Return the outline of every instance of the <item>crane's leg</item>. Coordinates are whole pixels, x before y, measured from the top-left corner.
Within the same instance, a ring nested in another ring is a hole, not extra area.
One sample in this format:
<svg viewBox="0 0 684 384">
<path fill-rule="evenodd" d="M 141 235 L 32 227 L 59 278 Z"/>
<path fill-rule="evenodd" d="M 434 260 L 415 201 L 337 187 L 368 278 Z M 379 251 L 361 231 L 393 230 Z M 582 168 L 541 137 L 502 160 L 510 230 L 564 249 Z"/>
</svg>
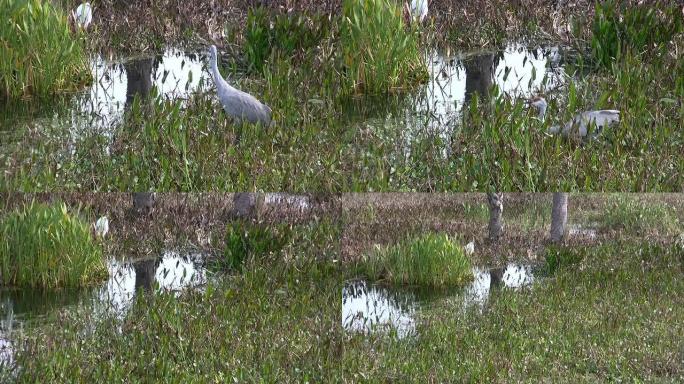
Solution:
<svg viewBox="0 0 684 384">
<path fill-rule="evenodd" d="M 240 123 L 234 122 L 233 124 L 234 140 L 233 144 L 237 146 L 239 145 L 241 141 L 242 131 L 242 124 Z"/>
</svg>

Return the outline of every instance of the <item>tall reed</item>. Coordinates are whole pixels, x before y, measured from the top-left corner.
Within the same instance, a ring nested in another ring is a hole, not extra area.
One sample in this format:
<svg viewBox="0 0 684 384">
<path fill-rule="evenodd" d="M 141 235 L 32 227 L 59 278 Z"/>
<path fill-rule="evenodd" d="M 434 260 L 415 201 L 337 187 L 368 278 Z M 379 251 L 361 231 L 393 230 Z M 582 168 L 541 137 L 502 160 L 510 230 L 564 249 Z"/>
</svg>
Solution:
<svg viewBox="0 0 684 384">
<path fill-rule="evenodd" d="M 345 0 L 343 4 L 343 18 L 341 36 L 344 70 L 347 83 L 346 92 L 358 92 L 376 94 L 410 86 L 427 79 L 427 71 L 419 45 L 419 34 L 417 28 L 407 28 L 404 23 L 401 9 L 391 0 Z"/>
<path fill-rule="evenodd" d="M 471 264 L 469 259 L 465 256 L 463 248 L 446 234 L 439 234 L 430 233 L 387 247 L 378 247 L 370 254 L 366 255 L 359 265 L 359 270 L 370 278 L 377 279 L 384 279 L 395 284 L 406 284 L 437 287 L 442 287 L 459 285 L 472 279 Z"/>
<path fill-rule="evenodd" d="M 657 1 L 652 4 L 626 5 L 612 0 L 597 4 L 593 24 L 593 34 L 591 43 L 594 56 L 599 65 L 609 68 L 614 60 L 619 60 L 628 51 L 638 53 L 666 48 L 675 35 L 683 31 L 681 9 L 673 4 L 663 3 Z"/>
<path fill-rule="evenodd" d="M 46 288 L 75 287 L 84 286 L 103 279 L 108 275 L 101 246 L 94 240 L 89 226 L 76 215 L 69 213 L 65 204 L 52 205 L 32 204 L 9 214 L 0 220 L 0 284 L 8 286 Z"/>
<path fill-rule="evenodd" d="M 230 269 L 241 269 L 245 261 L 250 257 L 258 259 L 264 258 L 281 251 L 285 245 L 289 242 L 291 235 L 290 227 L 286 225 L 276 225 L 256 224 L 246 221 L 236 221 L 227 226 L 225 238 L 225 245 L 223 256 L 216 264 L 219 267 L 226 267 Z"/>
<path fill-rule="evenodd" d="M 321 41 L 329 36 L 331 26 L 329 20 L 321 15 L 310 15 L 302 13 L 292 13 L 272 15 L 263 7 L 248 10 L 247 19 L 247 26 L 245 32 L 244 50 L 248 68 L 251 72 L 262 73 L 265 65 L 273 53 L 289 58 L 297 54 L 309 56 L 314 56 L 308 51 L 320 45 Z M 274 57 L 273 61 L 278 60 Z"/>
<path fill-rule="evenodd" d="M 49 1 L 33 0 L 0 0 L 0 98 L 9 98 L 46 97 L 61 92 L 76 90 L 91 82 L 92 78 L 89 69 L 83 40 L 78 32 L 72 35 L 66 15 Z"/>
</svg>

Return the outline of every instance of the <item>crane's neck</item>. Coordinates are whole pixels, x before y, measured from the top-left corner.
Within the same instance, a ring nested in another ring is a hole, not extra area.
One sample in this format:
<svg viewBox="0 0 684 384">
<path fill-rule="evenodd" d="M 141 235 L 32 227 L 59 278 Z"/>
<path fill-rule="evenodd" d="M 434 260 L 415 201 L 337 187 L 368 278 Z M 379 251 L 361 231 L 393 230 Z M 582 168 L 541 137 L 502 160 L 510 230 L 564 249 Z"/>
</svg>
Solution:
<svg viewBox="0 0 684 384">
<path fill-rule="evenodd" d="M 546 103 L 542 104 L 538 107 L 538 118 L 543 121 L 544 120 L 547 107 Z"/>
<path fill-rule="evenodd" d="M 224 78 L 221 75 L 218 68 L 217 61 L 217 56 L 214 56 L 212 61 L 210 65 L 211 65 L 211 70 L 215 83 L 218 88 L 219 85 L 223 86 L 227 86 L 228 85 Z"/>
</svg>

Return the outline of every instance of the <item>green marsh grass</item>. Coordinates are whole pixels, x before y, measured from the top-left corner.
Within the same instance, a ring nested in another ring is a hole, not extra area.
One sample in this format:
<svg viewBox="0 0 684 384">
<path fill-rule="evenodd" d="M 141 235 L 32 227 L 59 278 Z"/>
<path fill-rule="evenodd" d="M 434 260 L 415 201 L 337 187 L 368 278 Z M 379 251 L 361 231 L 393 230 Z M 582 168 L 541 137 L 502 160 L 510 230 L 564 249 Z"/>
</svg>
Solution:
<svg viewBox="0 0 684 384">
<path fill-rule="evenodd" d="M 672 235 L 680 233 L 684 230 L 684 226 L 671 208 L 661 202 L 650 202 L 641 200 L 639 195 L 631 195 L 617 194 L 603 212 L 596 215 L 595 220 L 598 221 L 600 226 L 606 229 L 623 231 L 642 236 L 649 232 L 657 232 L 664 235 Z"/>
<path fill-rule="evenodd" d="M 82 328 L 90 324 L 77 314 L 67 310 L 55 326 L 27 334 L 16 357 L 18 366 L 16 382 L 71 382 L 75 377 L 88 382 L 146 381 L 193 382 L 235 381 L 242 382 L 374 382 L 449 381 L 498 382 L 545 381 L 566 383 L 620 381 L 677 382 L 684 378 L 681 362 L 684 307 L 680 293 L 684 288 L 678 256 L 665 247 L 642 244 L 615 244 L 594 248 L 583 262 L 584 269 L 564 268 L 526 290 L 492 290 L 485 310 L 463 310 L 463 297 L 444 298 L 423 309 L 417 319 L 416 336 L 400 339 L 383 333 L 367 335 L 344 332 L 339 318 L 344 269 L 325 263 L 307 263 L 297 267 L 267 264 L 253 265 L 226 281 L 210 283 L 205 292 L 189 292 L 179 297 L 170 294 L 139 296 L 126 320 L 104 320 L 84 335 Z"/>
<path fill-rule="evenodd" d="M 621 59 L 624 53 L 629 52 L 636 54 L 647 52 L 651 54 L 660 54 L 670 48 L 669 44 L 676 35 L 684 31 L 683 27 L 681 10 L 679 6 L 660 1 L 640 4 L 627 4 L 611 0 L 596 4 L 591 45 L 594 58 L 600 66 L 610 69 L 614 61 Z"/>
<path fill-rule="evenodd" d="M 421 236 L 405 240 L 397 244 L 384 247 L 378 246 L 360 261 L 358 267 L 361 273 L 374 280 L 382 279 L 394 284 L 406 284 L 433 287 L 441 287 L 458 286 L 472 279 L 471 265 L 460 244 L 445 234 L 428 233 Z"/>
<path fill-rule="evenodd" d="M 78 90 L 92 81 L 83 41 L 80 33 L 73 34 L 68 24 L 66 15 L 49 1 L 33 0 L 1 0 L 0 5 L 0 61 L 0 97 L 10 99 L 33 97 L 45 98 L 58 93 Z"/>
<path fill-rule="evenodd" d="M 47 205 L 39 204 L 31 204 L 23 209 L 8 214 L 0 219 L 0 268 L 2 285 L 14 287 L 56 288 L 85 286 L 106 278 L 107 272 L 101 247 L 94 239 L 90 226 L 75 214 L 68 212 L 64 204 Z"/>
<path fill-rule="evenodd" d="M 581 263 L 586 257 L 588 247 L 582 246 L 566 246 L 550 245 L 545 250 L 545 259 L 548 272 L 552 274 L 559 270 L 560 268 L 564 268 Z"/>
<path fill-rule="evenodd" d="M 245 33 L 244 51 L 248 69 L 252 72 L 261 73 L 273 53 L 285 58 L 290 58 L 296 55 L 302 56 L 315 55 L 312 51 L 323 41 L 329 37 L 331 25 L 329 21 L 322 15 L 315 14 L 311 15 L 303 13 L 292 13 L 271 15 L 266 8 L 260 7 L 248 10 L 247 19 L 247 26 Z"/>
<path fill-rule="evenodd" d="M 353 93 L 383 94 L 393 90 L 409 88 L 413 85 L 427 79 L 427 71 L 419 44 L 419 35 L 416 29 L 406 29 L 401 10 L 393 0 L 344 0 L 343 5 L 343 18 L 340 39 L 342 50 L 344 70 L 347 84 L 344 92 Z"/>
<path fill-rule="evenodd" d="M 253 223 L 246 221 L 238 221 L 230 223 L 227 227 L 224 241 L 225 245 L 223 253 L 223 257 L 219 259 L 218 266 L 224 266 L 230 269 L 237 270 L 241 269 L 245 261 L 250 258 L 262 259 L 268 257 L 273 257 L 278 258 L 278 253 L 287 245 L 291 238 L 291 228 L 285 224 L 278 225 Z"/>
</svg>

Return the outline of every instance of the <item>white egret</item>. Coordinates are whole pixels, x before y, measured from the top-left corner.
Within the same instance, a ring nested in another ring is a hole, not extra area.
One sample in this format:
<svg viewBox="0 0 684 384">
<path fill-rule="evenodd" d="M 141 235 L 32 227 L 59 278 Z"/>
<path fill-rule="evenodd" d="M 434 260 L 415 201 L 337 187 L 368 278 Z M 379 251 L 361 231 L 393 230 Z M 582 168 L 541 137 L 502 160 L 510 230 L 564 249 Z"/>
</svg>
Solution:
<svg viewBox="0 0 684 384">
<path fill-rule="evenodd" d="M 109 230 L 109 221 L 107 217 L 103 216 L 104 217 L 100 217 L 95 223 L 94 226 L 95 234 L 103 239 Z"/>
<path fill-rule="evenodd" d="M 412 17 L 422 23 L 427 16 L 428 12 L 428 0 L 412 0 L 411 5 L 411 13 Z"/>
<path fill-rule="evenodd" d="M 549 128 L 548 133 L 553 134 L 561 133 L 564 137 L 573 136 L 578 136 L 582 138 L 586 137 L 589 131 L 589 127 L 593 125 L 597 128 L 594 135 L 598 134 L 602 129 L 613 125 L 619 123 L 620 119 L 620 110 L 594 110 L 579 113 L 573 117 L 570 121 L 561 126 L 555 125 Z M 538 112 L 539 119 L 544 120 L 548 104 L 543 97 L 535 97 L 530 101 L 530 105 L 536 108 Z"/>
<path fill-rule="evenodd" d="M 92 8 L 89 2 L 86 2 L 79 5 L 76 10 L 72 11 L 72 16 L 75 22 L 79 27 L 83 29 L 87 29 L 92 20 Z"/>
<path fill-rule="evenodd" d="M 216 87 L 219 100 L 226 113 L 238 123 L 245 120 L 251 123 L 260 123 L 268 127 L 271 122 L 271 108 L 261 102 L 253 96 L 237 89 L 231 86 L 221 75 L 218 69 L 217 58 L 217 49 L 215 45 L 210 46 L 210 61 L 211 73 Z"/>
<path fill-rule="evenodd" d="M 470 241 L 464 248 L 465 254 L 468 256 L 474 254 L 475 249 L 475 245 L 474 241 Z"/>
</svg>

